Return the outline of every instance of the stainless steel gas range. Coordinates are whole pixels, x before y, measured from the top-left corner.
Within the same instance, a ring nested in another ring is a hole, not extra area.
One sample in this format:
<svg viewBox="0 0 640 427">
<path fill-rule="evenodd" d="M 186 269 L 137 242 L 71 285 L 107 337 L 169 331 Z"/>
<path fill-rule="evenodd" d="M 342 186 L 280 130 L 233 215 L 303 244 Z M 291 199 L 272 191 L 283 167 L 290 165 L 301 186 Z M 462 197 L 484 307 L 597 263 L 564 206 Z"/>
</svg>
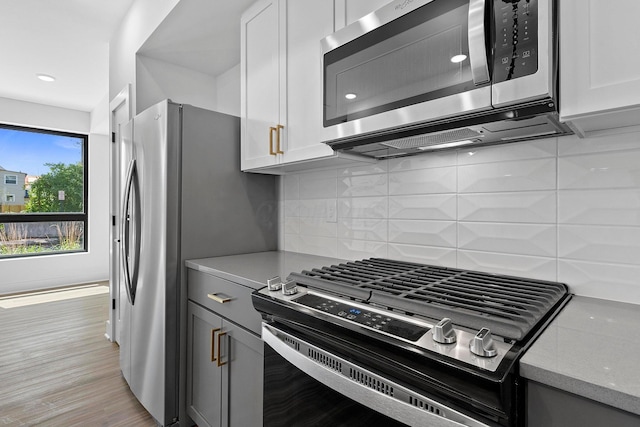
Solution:
<svg viewBox="0 0 640 427">
<path fill-rule="evenodd" d="M 252 294 L 253 304 L 263 317 L 262 336 L 265 342 L 264 426 L 316 425 L 515 426 L 524 424 L 524 386 L 518 371 L 518 359 L 571 297 L 566 285 L 559 283 L 383 259 L 348 262 L 290 274 L 284 282 L 277 278 L 269 280 L 267 287 Z"/>
</svg>

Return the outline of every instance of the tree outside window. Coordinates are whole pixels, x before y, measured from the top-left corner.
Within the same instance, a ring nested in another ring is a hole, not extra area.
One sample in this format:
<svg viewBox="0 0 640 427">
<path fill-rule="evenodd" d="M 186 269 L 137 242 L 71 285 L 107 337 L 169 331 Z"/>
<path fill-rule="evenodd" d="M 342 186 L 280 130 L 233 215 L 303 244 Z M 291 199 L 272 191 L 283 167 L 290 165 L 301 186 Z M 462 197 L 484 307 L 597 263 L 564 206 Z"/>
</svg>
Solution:
<svg viewBox="0 0 640 427">
<path fill-rule="evenodd" d="M 4 180 L 0 181 L 0 193 L 6 195 L 0 199 L 0 258 L 77 251 L 86 251 L 87 244 L 85 234 L 87 222 L 87 182 L 88 136 L 84 135 L 10 126 L 0 124 L 0 174 L 4 174 Z"/>
</svg>

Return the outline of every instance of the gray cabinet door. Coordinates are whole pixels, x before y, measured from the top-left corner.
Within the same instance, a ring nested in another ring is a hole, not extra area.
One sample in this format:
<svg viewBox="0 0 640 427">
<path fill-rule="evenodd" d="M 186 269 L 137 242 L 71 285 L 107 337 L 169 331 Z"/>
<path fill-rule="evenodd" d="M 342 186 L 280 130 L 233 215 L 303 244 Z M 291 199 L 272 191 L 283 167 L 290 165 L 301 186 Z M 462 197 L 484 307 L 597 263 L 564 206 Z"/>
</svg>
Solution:
<svg viewBox="0 0 640 427">
<path fill-rule="evenodd" d="M 262 427 L 263 389 L 263 343 L 260 338 L 241 327 L 190 301 L 188 305 L 187 398 L 187 413 L 199 427 Z"/>
<path fill-rule="evenodd" d="M 222 391 L 223 377 L 227 372 L 222 366 L 218 366 L 218 337 L 222 329 L 222 318 L 211 312 L 189 301 L 188 305 L 187 374 L 187 413 L 199 427 L 217 427 L 221 425 L 222 402 Z"/>
<path fill-rule="evenodd" d="M 223 376 L 223 416 L 222 425 L 232 427 L 262 427 L 263 413 L 263 341 L 255 335 L 229 321 L 223 321 L 223 330 L 227 335 L 228 353 L 225 353 L 225 346 L 222 347 L 223 361 L 229 362 L 223 367 L 227 372 Z"/>
</svg>

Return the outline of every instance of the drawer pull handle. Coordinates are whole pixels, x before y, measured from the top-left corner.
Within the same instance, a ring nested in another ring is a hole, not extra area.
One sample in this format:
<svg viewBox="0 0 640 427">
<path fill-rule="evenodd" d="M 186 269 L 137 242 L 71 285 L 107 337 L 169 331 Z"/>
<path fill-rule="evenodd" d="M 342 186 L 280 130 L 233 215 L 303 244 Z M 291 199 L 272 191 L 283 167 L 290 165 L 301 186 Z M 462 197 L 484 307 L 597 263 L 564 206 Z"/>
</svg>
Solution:
<svg viewBox="0 0 640 427">
<path fill-rule="evenodd" d="M 223 366 L 227 364 L 227 362 L 222 362 L 221 353 L 221 342 L 222 336 L 227 335 L 227 333 L 225 332 L 220 332 L 218 335 L 218 340 L 217 347 L 218 345 L 217 354 L 217 366 L 219 367 Z"/>
<path fill-rule="evenodd" d="M 209 298 L 221 304 L 223 304 L 231 301 L 233 299 L 229 297 L 222 297 L 217 295 L 219 294 L 212 293 L 211 294 L 207 294 L 208 298 Z"/>
<path fill-rule="evenodd" d="M 210 354 L 211 362 L 212 362 L 216 361 L 215 352 L 215 333 L 218 331 L 220 331 L 220 328 L 215 328 L 211 329 L 211 350 Z"/>
</svg>

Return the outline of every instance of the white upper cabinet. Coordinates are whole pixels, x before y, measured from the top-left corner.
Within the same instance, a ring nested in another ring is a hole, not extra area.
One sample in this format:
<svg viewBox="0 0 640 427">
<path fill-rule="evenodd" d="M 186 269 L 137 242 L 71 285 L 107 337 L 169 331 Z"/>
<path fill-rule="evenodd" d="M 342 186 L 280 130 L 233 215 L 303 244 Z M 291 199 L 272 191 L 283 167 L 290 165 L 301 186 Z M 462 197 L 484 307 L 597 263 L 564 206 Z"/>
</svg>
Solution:
<svg viewBox="0 0 640 427">
<path fill-rule="evenodd" d="M 259 0 L 243 14 L 241 22 L 241 129 L 242 147 L 241 170 L 277 174 L 319 167 L 359 162 L 372 162 L 371 159 L 335 153 L 322 139 L 323 128 L 322 121 L 322 61 L 320 40 L 334 32 L 334 0 Z"/>
<path fill-rule="evenodd" d="M 322 62 L 320 40 L 333 33 L 333 20 L 334 12 L 332 0 L 281 0 L 286 3 L 287 17 L 287 50 L 286 63 L 287 85 L 287 137 L 283 157 L 284 162 L 293 162 L 333 155 L 333 150 L 321 141 L 323 128 L 322 121 L 323 113 L 322 102 Z"/>
<path fill-rule="evenodd" d="M 640 27 L 637 23 L 637 18 L 640 14 L 640 0 L 619 0 L 613 3 L 600 0 L 559 0 L 560 12 L 560 112 L 561 120 L 569 122 L 578 133 L 584 135 L 600 131 L 607 131 L 640 125 Z"/>
<path fill-rule="evenodd" d="M 277 145 L 278 135 L 282 138 L 282 129 L 286 115 L 286 106 L 283 101 L 283 91 L 286 96 L 286 84 L 281 86 L 281 77 L 286 80 L 285 69 L 280 66 L 285 53 L 280 50 L 287 47 L 280 44 L 279 17 L 280 13 L 278 0 L 260 0 L 244 13 L 241 22 L 241 169 L 247 170 L 274 165 L 280 162 Z M 276 132 L 272 131 L 275 126 Z"/>
</svg>

